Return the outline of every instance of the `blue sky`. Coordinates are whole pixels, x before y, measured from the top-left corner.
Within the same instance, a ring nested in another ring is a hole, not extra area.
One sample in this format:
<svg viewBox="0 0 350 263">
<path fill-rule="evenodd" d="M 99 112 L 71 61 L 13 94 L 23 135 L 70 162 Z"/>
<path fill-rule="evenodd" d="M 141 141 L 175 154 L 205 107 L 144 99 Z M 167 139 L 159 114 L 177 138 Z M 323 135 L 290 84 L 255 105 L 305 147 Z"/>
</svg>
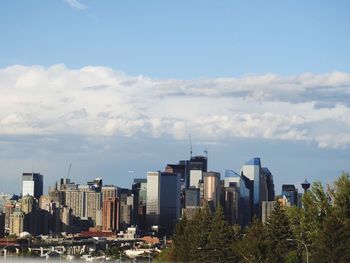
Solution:
<svg viewBox="0 0 350 263">
<path fill-rule="evenodd" d="M 349 1 L 180 1 L 80 1 L 87 7 L 81 10 L 73 8 L 62 0 L 46 1 L 1 1 L 0 15 L 1 19 L 0 67 L 15 64 L 30 65 L 34 64 L 50 66 L 61 62 L 70 67 L 77 68 L 89 65 L 106 66 L 121 70 L 130 74 L 141 74 L 153 77 L 188 78 L 228 76 L 239 76 L 245 74 L 263 74 L 269 72 L 286 75 L 299 74 L 304 72 L 323 73 L 334 70 L 349 71 L 350 19 L 348 15 L 350 5 Z"/>
<path fill-rule="evenodd" d="M 274 175 L 278 193 L 281 183 L 299 183 L 306 178 L 330 183 L 342 170 L 349 171 L 350 119 L 350 29 L 349 1 L 114 1 L 63 0 L 41 1 L 26 1 L 6 0 L 0 2 L 0 164 L 2 171 L 3 191 L 18 191 L 20 172 L 33 170 L 45 173 L 46 187 L 65 174 L 69 163 L 73 162 L 72 177 L 81 183 L 96 176 L 103 176 L 106 182 L 124 186 L 131 185 L 129 170 L 135 170 L 134 176 L 144 177 L 147 170 L 161 170 L 167 162 L 175 162 L 188 156 L 188 133 L 192 134 L 195 152 L 199 154 L 209 148 L 209 168 L 221 172 L 226 168 L 238 171 L 245 161 L 259 155 L 264 166 L 268 166 Z"/>
</svg>

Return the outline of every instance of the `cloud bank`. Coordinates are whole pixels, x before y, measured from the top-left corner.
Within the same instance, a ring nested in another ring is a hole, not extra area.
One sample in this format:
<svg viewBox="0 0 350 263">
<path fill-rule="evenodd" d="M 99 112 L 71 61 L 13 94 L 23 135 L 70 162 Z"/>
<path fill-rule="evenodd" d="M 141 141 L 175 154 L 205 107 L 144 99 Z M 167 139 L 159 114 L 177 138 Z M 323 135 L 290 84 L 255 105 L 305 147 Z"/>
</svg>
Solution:
<svg viewBox="0 0 350 263">
<path fill-rule="evenodd" d="M 226 78 L 183 80 L 173 79 L 158 79 L 142 76 L 130 76 L 124 73 L 110 68 L 89 66 L 78 69 L 70 69 L 63 65 L 54 65 L 50 67 L 16 65 L 0 69 L 0 135 L 8 136 L 15 135 L 63 135 L 106 136 L 133 136 L 174 138 L 179 140 L 188 138 L 189 133 L 197 138 L 212 142 L 232 138 L 256 138 L 303 141 L 314 143 L 323 148 L 347 148 L 350 144 L 350 73 L 334 72 L 318 75 L 309 73 L 286 77 L 272 74 L 243 76 L 238 78 Z"/>
</svg>

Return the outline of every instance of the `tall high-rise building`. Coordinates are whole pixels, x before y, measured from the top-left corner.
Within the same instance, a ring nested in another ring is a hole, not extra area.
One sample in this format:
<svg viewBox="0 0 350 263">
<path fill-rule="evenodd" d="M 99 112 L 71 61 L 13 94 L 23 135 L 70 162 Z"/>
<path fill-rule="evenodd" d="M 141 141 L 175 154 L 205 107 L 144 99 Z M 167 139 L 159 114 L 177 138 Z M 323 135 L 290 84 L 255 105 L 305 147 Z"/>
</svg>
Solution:
<svg viewBox="0 0 350 263">
<path fill-rule="evenodd" d="M 116 198 L 117 196 L 117 187 L 113 185 L 106 185 L 101 187 L 102 191 L 101 189 L 102 195 L 102 204 L 106 198 Z"/>
<path fill-rule="evenodd" d="M 146 228 L 146 212 L 147 192 L 147 179 L 145 178 L 135 178 L 132 187 L 132 192 L 134 196 L 135 200 L 135 207 L 136 211 L 135 224 L 140 228 L 138 229 L 145 230 Z"/>
<path fill-rule="evenodd" d="M 5 214 L 5 229 L 9 229 L 10 227 L 10 215 L 14 212 L 16 207 L 16 202 L 18 201 L 13 200 L 9 200 L 5 205 L 3 209 L 3 210 Z"/>
<path fill-rule="evenodd" d="M 189 179 L 190 179 L 189 187 L 199 188 L 199 184 L 203 179 L 203 171 L 201 170 L 190 170 L 190 175 Z"/>
<path fill-rule="evenodd" d="M 147 225 L 149 226 L 158 225 L 160 224 L 159 220 L 160 214 L 160 185 L 161 173 L 159 172 L 148 172 L 147 175 L 147 200 L 146 205 Z"/>
<path fill-rule="evenodd" d="M 186 181 L 186 165 L 184 164 L 167 164 L 167 166 L 165 168 L 165 172 L 168 173 L 173 173 L 178 174 L 180 175 L 181 185 L 184 189 Z"/>
<path fill-rule="evenodd" d="M 65 205 L 72 209 L 72 214 L 81 220 L 87 220 L 91 226 L 97 227 L 102 224 L 102 210 L 101 212 L 102 206 L 102 197 L 101 192 L 96 192 L 88 186 L 84 185 L 79 185 L 77 190 L 69 190 L 65 191 Z"/>
<path fill-rule="evenodd" d="M 101 192 L 102 188 L 103 182 L 101 177 L 99 177 L 92 180 L 93 181 L 88 181 L 87 184 L 88 185 L 90 189 L 94 190 L 96 192 Z"/>
<path fill-rule="evenodd" d="M 117 232 L 118 231 L 119 223 L 119 205 L 117 197 L 108 197 L 104 199 L 103 206 L 102 226 L 102 230 L 105 231 Z"/>
<path fill-rule="evenodd" d="M 224 186 L 223 203 L 224 212 L 226 220 L 232 224 L 238 224 L 244 227 L 249 224 L 251 217 L 251 199 L 250 190 L 253 183 L 248 178 L 235 172 L 231 170 L 225 170 Z"/>
<path fill-rule="evenodd" d="M 200 205 L 200 189 L 198 188 L 189 188 L 184 190 L 185 198 L 185 208 L 198 208 Z"/>
<path fill-rule="evenodd" d="M 240 200 L 239 191 L 239 186 L 238 188 L 236 183 L 231 183 L 229 187 L 224 187 L 223 192 L 223 207 L 225 218 L 227 222 L 233 225 L 234 224 L 239 224 L 239 198 Z"/>
<path fill-rule="evenodd" d="M 241 174 L 251 181 L 252 184 L 250 189 L 251 193 L 251 209 L 253 212 L 250 216 L 255 216 L 260 219 L 261 219 L 262 206 L 262 202 L 270 200 L 273 201 L 274 195 L 274 189 L 273 178 L 271 172 L 266 168 L 262 168 L 260 158 L 256 157 L 245 163 L 241 170 Z"/>
<path fill-rule="evenodd" d="M 5 234 L 5 213 L 1 212 L 0 213 L 0 237 L 3 237 Z"/>
<path fill-rule="evenodd" d="M 263 166 L 262 171 L 263 173 L 266 181 L 267 191 L 267 201 L 274 201 L 275 197 L 274 185 L 273 181 L 273 177 L 271 173 L 268 168 L 264 167 Z"/>
<path fill-rule="evenodd" d="M 67 206 L 60 206 L 60 213 L 59 211 L 60 219 L 60 232 L 70 232 L 72 224 L 72 209 Z"/>
<path fill-rule="evenodd" d="M 274 209 L 276 202 L 277 201 L 263 201 L 262 204 L 262 223 L 268 222 L 267 221 Z"/>
<path fill-rule="evenodd" d="M 23 173 L 22 176 L 22 196 L 29 195 L 34 197 L 37 199 L 41 198 L 40 197 L 43 193 L 43 177 L 44 176 L 39 173 Z"/>
<path fill-rule="evenodd" d="M 135 206 L 134 197 L 131 193 L 131 195 L 122 195 L 122 197 L 120 199 L 120 208 L 119 212 L 120 222 L 120 227 L 122 230 L 126 230 L 129 227 L 134 224 L 135 217 L 134 210 L 136 213 Z"/>
<path fill-rule="evenodd" d="M 102 182 L 102 178 L 96 178 L 90 181 L 88 181 L 86 185 L 80 185 L 73 182 L 68 178 L 62 179 L 53 187 L 49 189 L 49 195 L 51 200 L 56 203 L 56 220 L 63 217 L 65 223 L 55 225 L 62 225 L 59 227 L 68 231 L 77 232 L 88 229 L 89 227 L 102 228 L 103 222 L 103 201 L 108 198 L 117 198 L 117 187 L 111 185 L 103 186 Z"/>
<path fill-rule="evenodd" d="M 0 212 L 2 212 L 6 203 L 9 201 L 12 196 L 9 194 L 0 193 Z"/>
<path fill-rule="evenodd" d="M 203 172 L 207 172 L 207 161 L 208 163 L 207 157 L 203 156 L 191 156 L 190 160 L 182 160 L 178 163 L 181 165 L 185 166 L 185 188 L 189 188 L 190 186 L 190 171 L 193 170 L 199 170 Z"/>
<path fill-rule="evenodd" d="M 133 191 L 127 188 L 118 188 L 119 208 L 119 226 L 120 230 L 127 230 L 128 227 L 132 225 L 136 224 L 137 212 L 137 201 L 135 197 L 134 196 Z"/>
<path fill-rule="evenodd" d="M 24 215 L 23 229 L 33 235 L 44 234 L 43 229 L 48 226 L 44 224 L 43 223 L 43 218 L 38 208 L 38 200 L 32 196 L 28 195 L 22 197 L 19 201 L 21 211 L 25 214 Z"/>
<path fill-rule="evenodd" d="M 282 187 L 282 196 L 285 196 L 287 200 L 288 204 L 288 205 L 293 206 L 297 206 L 298 204 L 298 191 L 295 187 L 295 185 L 291 184 L 283 184 Z"/>
<path fill-rule="evenodd" d="M 261 165 L 260 158 L 254 158 L 244 164 L 241 171 L 243 175 L 253 182 L 253 189 L 251 189 L 252 195 L 252 201 L 253 205 L 252 210 L 254 215 L 256 215 L 259 219 L 261 216 L 260 209 L 262 200 L 261 195 L 261 190 L 260 192 L 261 187 L 260 182 L 262 178 L 261 177 Z"/>
<path fill-rule="evenodd" d="M 222 185 L 220 179 L 220 173 L 214 172 L 204 172 L 203 174 L 204 188 L 204 201 L 205 201 L 213 205 L 213 207 L 216 207 L 220 200 L 221 191 Z"/>
<path fill-rule="evenodd" d="M 190 158 L 189 165 L 190 170 L 202 170 L 203 172 L 207 172 L 207 157 L 203 156 L 193 156 Z"/>
<path fill-rule="evenodd" d="M 180 178 L 179 174 L 168 173 L 154 172 L 149 172 L 147 175 L 147 203 L 146 207 L 147 219 L 147 225 L 150 227 L 154 225 L 158 225 L 165 230 L 165 232 L 169 233 L 173 232 L 176 222 L 180 217 Z"/>
<path fill-rule="evenodd" d="M 94 227 L 103 225 L 102 224 L 102 196 L 100 191 L 95 191 L 96 188 L 94 188 L 87 186 L 83 185 L 79 185 L 78 188 L 79 192 L 80 192 L 83 199 L 82 202 L 83 207 L 82 211 L 83 213 L 81 218 L 86 219 L 91 222 Z"/>
<path fill-rule="evenodd" d="M 189 219 L 192 219 L 200 206 L 201 205 L 200 188 L 197 188 L 191 187 L 187 189 L 184 189 L 183 192 L 183 196 L 182 213 L 182 217 L 185 216 Z"/>
<path fill-rule="evenodd" d="M 14 235 L 19 236 L 24 230 L 24 216 L 25 216 L 23 212 L 19 210 L 15 211 L 10 215 L 10 227 L 9 225 L 10 231 L 10 235 Z"/>
</svg>

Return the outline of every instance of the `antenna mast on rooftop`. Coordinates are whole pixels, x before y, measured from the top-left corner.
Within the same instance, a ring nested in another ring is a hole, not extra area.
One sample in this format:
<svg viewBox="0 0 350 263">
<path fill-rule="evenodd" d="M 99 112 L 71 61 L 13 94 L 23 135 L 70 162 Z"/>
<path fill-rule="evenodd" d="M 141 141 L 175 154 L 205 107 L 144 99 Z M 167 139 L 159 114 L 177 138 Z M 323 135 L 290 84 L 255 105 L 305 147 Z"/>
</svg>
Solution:
<svg viewBox="0 0 350 263">
<path fill-rule="evenodd" d="M 192 149 L 192 145 L 191 134 L 189 134 L 189 139 L 190 153 L 190 158 L 192 158 L 192 153 L 193 153 Z"/>
<path fill-rule="evenodd" d="M 208 150 L 206 148 L 204 151 L 206 159 L 208 159 Z"/>
<path fill-rule="evenodd" d="M 70 163 L 67 176 L 67 179 L 69 179 L 71 169 L 72 165 L 72 163 Z"/>
</svg>

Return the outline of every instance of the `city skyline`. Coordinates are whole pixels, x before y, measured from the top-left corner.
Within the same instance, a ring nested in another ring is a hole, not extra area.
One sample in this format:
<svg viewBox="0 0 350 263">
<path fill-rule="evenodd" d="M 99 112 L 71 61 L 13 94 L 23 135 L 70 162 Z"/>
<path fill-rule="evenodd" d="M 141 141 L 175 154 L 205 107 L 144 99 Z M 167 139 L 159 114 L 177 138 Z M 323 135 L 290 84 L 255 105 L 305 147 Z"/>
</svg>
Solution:
<svg viewBox="0 0 350 263">
<path fill-rule="evenodd" d="M 103 177 L 106 182 L 124 187 L 130 186 L 134 177 L 146 177 L 148 171 L 164 170 L 164 164 L 190 157 L 189 138 L 191 134 L 194 155 L 202 155 L 208 150 L 208 169 L 224 174 L 225 168 L 238 172 L 245 161 L 258 156 L 271 171 L 277 190 L 284 184 L 300 185 L 306 178 L 310 181 L 331 182 L 344 171 L 349 171 L 350 141 L 350 48 L 348 1 L 286 1 L 279 3 L 272 1 L 220 1 L 149 1 L 145 3 L 137 1 L 118 1 L 58 0 L 46 2 L 10 0 L 0 4 L 0 121 L 0 142 L 1 192 L 17 192 L 21 185 L 21 173 L 35 171 L 45 175 L 45 190 L 59 178 L 66 177 L 70 163 L 74 164 L 70 176 L 75 182 L 84 182 L 86 178 Z"/>
<path fill-rule="evenodd" d="M 180 172 L 185 165 L 192 167 L 184 177 L 181 177 L 183 187 L 188 188 L 197 188 L 200 180 L 209 174 L 213 174 L 217 176 L 219 180 L 226 184 L 226 179 L 231 180 L 228 178 L 238 178 L 242 174 L 246 175 L 249 179 L 257 182 L 259 186 L 259 179 L 255 178 L 255 173 L 269 174 L 272 179 L 273 189 L 273 195 L 283 195 L 283 185 L 295 185 L 296 190 L 302 192 L 302 184 L 309 180 L 306 178 L 301 182 L 292 183 L 284 181 L 280 178 L 278 181 L 282 184 L 273 184 L 278 178 L 266 167 L 261 167 L 261 157 L 254 157 L 243 162 L 240 169 L 236 170 L 230 169 L 225 169 L 220 172 L 218 170 L 208 169 L 207 167 L 208 160 L 206 156 L 208 153 L 206 149 L 204 152 L 206 155 L 191 155 L 190 159 L 193 160 L 194 164 L 190 164 L 185 160 L 180 160 L 178 164 L 174 164 L 178 161 L 164 163 L 163 168 L 150 170 L 146 172 L 146 176 L 136 176 L 132 170 L 128 171 L 131 183 L 128 185 L 123 185 L 109 181 L 106 182 L 104 178 L 92 175 L 86 175 L 84 179 L 75 181 L 71 176 L 72 162 L 69 166 L 66 176 L 54 178 L 53 184 L 45 183 L 45 175 L 38 172 L 22 172 L 20 176 L 20 182 L 18 186 L 14 185 L 12 186 L 15 191 L 2 191 L 0 187 L 0 194 L 7 194 L 22 197 L 27 195 L 34 196 L 34 191 L 38 193 L 36 197 L 43 195 L 47 195 L 53 187 L 57 187 L 57 182 L 68 180 L 71 184 L 86 186 L 97 180 L 101 181 L 106 187 L 110 186 L 120 189 L 131 189 L 136 180 L 144 180 L 146 183 L 149 174 L 163 174 L 172 173 L 176 174 Z M 246 167 L 253 164 L 258 165 L 256 170 L 248 171 Z M 38 175 L 40 178 L 40 182 L 34 183 L 34 181 L 38 180 Z M 171 168 L 175 166 L 180 166 L 180 171 L 179 168 Z M 204 159 L 205 165 L 201 163 Z"/>
</svg>

